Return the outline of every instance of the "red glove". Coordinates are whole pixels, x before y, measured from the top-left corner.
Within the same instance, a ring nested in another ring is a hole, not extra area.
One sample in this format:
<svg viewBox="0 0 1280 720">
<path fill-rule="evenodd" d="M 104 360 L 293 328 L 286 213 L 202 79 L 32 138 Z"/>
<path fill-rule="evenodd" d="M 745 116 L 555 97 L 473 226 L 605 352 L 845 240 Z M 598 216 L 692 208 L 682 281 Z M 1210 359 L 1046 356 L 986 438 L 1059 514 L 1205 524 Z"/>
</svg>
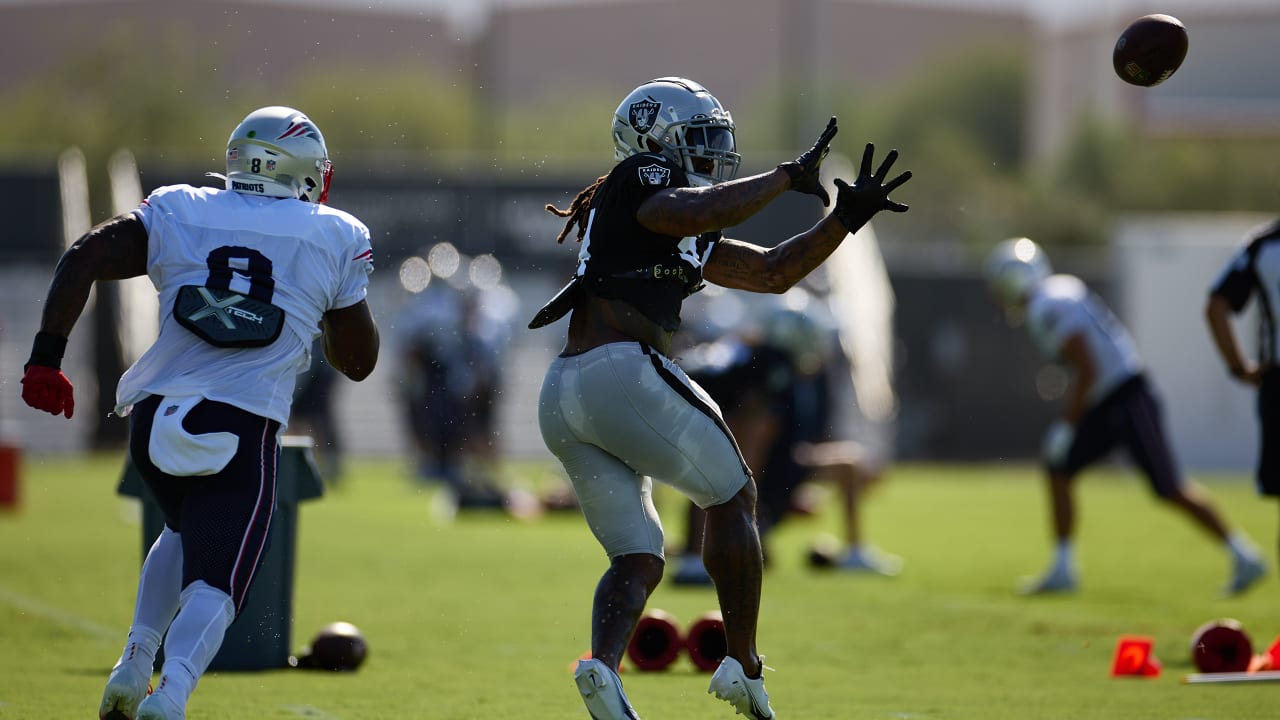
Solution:
<svg viewBox="0 0 1280 720">
<path fill-rule="evenodd" d="M 56 415 L 62 413 L 69 419 L 74 415 L 74 392 L 72 382 L 58 369 L 32 364 L 27 366 L 22 382 L 22 398 L 31 407 Z"/>
</svg>

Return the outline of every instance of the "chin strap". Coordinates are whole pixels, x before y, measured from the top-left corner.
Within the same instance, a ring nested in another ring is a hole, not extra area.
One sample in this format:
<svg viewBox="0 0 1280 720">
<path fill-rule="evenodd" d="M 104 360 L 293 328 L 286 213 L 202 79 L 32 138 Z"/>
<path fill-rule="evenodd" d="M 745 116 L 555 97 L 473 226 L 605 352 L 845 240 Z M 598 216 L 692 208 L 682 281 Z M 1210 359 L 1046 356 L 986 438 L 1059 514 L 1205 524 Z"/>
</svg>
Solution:
<svg viewBox="0 0 1280 720">
<path fill-rule="evenodd" d="M 333 163 L 327 159 L 323 161 L 322 169 L 322 188 L 316 203 L 323 204 L 327 203 L 333 172 Z"/>
</svg>

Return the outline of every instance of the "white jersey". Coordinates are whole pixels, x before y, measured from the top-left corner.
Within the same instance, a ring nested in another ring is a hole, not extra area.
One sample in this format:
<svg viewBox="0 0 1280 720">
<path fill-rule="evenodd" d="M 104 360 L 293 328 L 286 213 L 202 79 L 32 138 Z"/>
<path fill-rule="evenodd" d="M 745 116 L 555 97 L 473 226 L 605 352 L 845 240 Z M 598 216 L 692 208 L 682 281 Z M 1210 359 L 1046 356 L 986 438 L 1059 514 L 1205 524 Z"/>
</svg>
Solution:
<svg viewBox="0 0 1280 720">
<path fill-rule="evenodd" d="M 125 415 L 134 403 L 149 395 L 200 396 L 287 424 L 297 374 L 310 367 L 310 349 L 325 311 L 352 306 L 365 298 L 373 256 L 368 228 L 346 212 L 313 203 L 248 195 L 221 189 L 178 185 L 158 188 L 134 212 L 148 232 L 147 274 L 159 293 L 160 331 L 153 345 L 119 379 L 116 412 Z M 278 338 L 264 347 L 222 349 L 206 342 L 174 319 L 174 306 L 180 287 L 192 285 L 226 290 L 272 304 L 284 311 L 286 322 Z"/>
<path fill-rule="evenodd" d="M 1095 405 L 1123 382 L 1142 372 L 1143 364 L 1131 336 L 1110 310 L 1079 278 L 1069 275 L 1052 275 L 1032 291 L 1027 307 L 1027 326 L 1034 343 L 1047 358 L 1058 362 L 1063 345 L 1073 336 L 1081 334 L 1095 366 L 1097 377 L 1088 397 L 1089 406 Z"/>
</svg>

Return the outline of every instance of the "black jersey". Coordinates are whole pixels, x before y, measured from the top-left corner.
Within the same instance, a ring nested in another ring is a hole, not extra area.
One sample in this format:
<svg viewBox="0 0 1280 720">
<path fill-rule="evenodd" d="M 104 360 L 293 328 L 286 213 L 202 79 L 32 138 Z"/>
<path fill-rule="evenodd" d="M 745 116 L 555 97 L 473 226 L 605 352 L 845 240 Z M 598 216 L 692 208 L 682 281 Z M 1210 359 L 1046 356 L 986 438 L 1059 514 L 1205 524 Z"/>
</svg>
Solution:
<svg viewBox="0 0 1280 720">
<path fill-rule="evenodd" d="M 1263 365 L 1280 365 L 1280 331 L 1276 315 L 1280 310 L 1280 220 L 1263 228 L 1251 236 L 1249 240 L 1234 256 L 1211 288 L 1211 294 L 1224 298 L 1234 312 L 1240 312 L 1256 292 L 1260 313 L 1259 340 L 1260 360 Z"/>
<path fill-rule="evenodd" d="M 657 154 L 639 154 L 619 162 L 595 192 L 590 209 L 590 220 L 579 254 L 579 263 L 574 283 L 566 291 L 582 291 L 604 298 L 624 301 L 668 332 L 675 332 L 680 326 L 680 311 L 684 298 L 702 288 L 702 267 L 721 233 L 706 233 L 697 237 L 675 237 L 652 232 L 635 218 L 640 205 L 659 190 L 691 186 L 686 173 L 669 159 Z M 541 314 L 531 328 L 548 322 Z"/>
</svg>

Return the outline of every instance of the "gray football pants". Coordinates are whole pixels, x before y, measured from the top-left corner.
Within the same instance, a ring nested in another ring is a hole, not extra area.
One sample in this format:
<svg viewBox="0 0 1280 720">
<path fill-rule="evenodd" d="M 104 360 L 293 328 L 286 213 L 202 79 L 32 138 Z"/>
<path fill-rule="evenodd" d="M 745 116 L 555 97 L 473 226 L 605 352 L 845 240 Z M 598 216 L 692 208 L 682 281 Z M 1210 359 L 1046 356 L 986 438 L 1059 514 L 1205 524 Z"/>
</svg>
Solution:
<svg viewBox="0 0 1280 720">
<path fill-rule="evenodd" d="M 555 358 L 545 377 L 539 403 L 539 422 L 545 445 L 563 463 L 590 529 L 610 557 L 643 552 L 663 558 L 663 530 L 652 499 L 653 479 L 675 488 L 704 509 L 729 501 L 745 485 L 751 475 L 735 442 L 713 400 L 671 360 L 638 341 L 608 344 L 577 355 Z"/>
</svg>

